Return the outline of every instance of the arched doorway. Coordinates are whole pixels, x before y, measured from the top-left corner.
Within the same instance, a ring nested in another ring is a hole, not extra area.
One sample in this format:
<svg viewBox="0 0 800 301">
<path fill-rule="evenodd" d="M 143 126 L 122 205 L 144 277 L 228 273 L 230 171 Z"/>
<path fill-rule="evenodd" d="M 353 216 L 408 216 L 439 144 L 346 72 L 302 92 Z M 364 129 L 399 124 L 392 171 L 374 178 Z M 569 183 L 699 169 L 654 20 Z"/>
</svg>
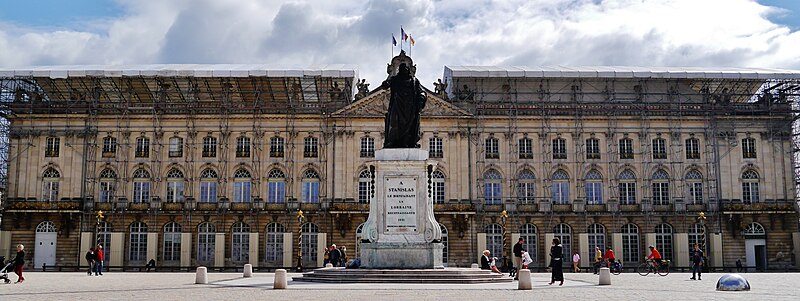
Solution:
<svg viewBox="0 0 800 301">
<path fill-rule="evenodd" d="M 55 224 L 49 221 L 42 221 L 36 228 L 34 252 L 34 258 L 33 262 L 34 268 L 42 268 L 43 265 L 54 266 L 56 262 L 55 258 L 57 243 L 57 234 Z"/>
<path fill-rule="evenodd" d="M 745 239 L 745 246 L 746 266 L 750 267 L 755 266 L 757 270 L 762 271 L 767 268 L 766 234 L 765 228 L 761 224 L 754 222 L 748 225 L 743 232 Z"/>
</svg>

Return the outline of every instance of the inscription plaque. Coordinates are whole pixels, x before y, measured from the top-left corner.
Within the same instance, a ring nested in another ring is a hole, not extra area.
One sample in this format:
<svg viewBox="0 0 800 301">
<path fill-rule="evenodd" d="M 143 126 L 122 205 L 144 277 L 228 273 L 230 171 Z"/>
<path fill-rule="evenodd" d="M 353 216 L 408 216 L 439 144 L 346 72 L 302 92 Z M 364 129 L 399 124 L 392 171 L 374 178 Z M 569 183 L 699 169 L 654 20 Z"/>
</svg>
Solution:
<svg viewBox="0 0 800 301">
<path fill-rule="evenodd" d="M 417 233 L 417 227 L 417 177 L 385 177 L 385 219 L 386 226 L 385 233 L 390 234 L 395 233 L 399 234 L 406 233 Z"/>
</svg>

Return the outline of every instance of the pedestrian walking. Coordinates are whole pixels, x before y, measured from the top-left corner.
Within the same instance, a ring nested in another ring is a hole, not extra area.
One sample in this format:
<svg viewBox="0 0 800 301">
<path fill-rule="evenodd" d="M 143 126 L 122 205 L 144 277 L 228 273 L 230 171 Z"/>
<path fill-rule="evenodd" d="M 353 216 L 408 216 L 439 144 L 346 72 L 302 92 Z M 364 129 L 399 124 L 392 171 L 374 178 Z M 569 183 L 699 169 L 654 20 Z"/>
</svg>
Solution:
<svg viewBox="0 0 800 301">
<path fill-rule="evenodd" d="M 95 249 L 95 258 L 96 256 L 95 265 L 95 276 L 103 276 L 104 256 L 103 246 L 98 244 L 96 248 Z"/>
<path fill-rule="evenodd" d="M 91 248 L 86 252 L 85 256 L 88 266 L 87 274 L 88 276 L 92 276 L 93 270 L 94 272 L 96 268 L 95 265 L 96 255 L 94 249 L 95 248 Z"/>
<path fill-rule="evenodd" d="M 692 262 L 692 275 L 691 280 L 695 280 L 695 273 L 697 276 L 696 280 L 701 280 L 701 276 L 703 261 L 703 251 L 699 249 L 699 244 L 695 244 L 694 249 L 691 256 Z"/>
<path fill-rule="evenodd" d="M 552 270 L 551 281 L 549 284 L 550 285 L 557 281 L 561 281 L 559 285 L 563 285 L 564 279 L 562 267 L 563 257 L 563 248 L 558 238 L 554 238 L 552 241 L 552 245 L 550 250 L 550 254 L 551 260 L 550 265 Z"/>
<path fill-rule="evenodd" d="M 742 272 L 743 269 L 743 265 L 741 259 L 737 259 L 736 264 L 737 272 Z"/>
<path fill-rule="evenodd" d="M 599 268 L 600 268 L 603 256 L 601 251 L 599 247 L 596 247 L 595 254 L 594 262 L 593 266 L 594 270 L 593 271 L 594 274 L 598 274 L 599 272 Z"/>
<path fill-rule="evenodd" d="M 22 283 L 25 279 L 23 275 L 24 266 L 25 262 L 24 260 L 25 254 L 24 249 L 24 245 L 20 244 L 17 247 L 17 252 L 16 256 L 14 260 L 14 271 L 17 276 L 18 276 L 18 281 L 15 283 Z"/>
<path fill-rule="evenodd" d="M 338 267 L 340 262 L 341 257 L 341 253 L 340 252 L 335 244 L 331 244 L 330 258 L 330 262 L 334 267 Z"/>
<path fill-rule="evenodd" d="M 514 262 L 514 266 L 517 270 L 518 271 L 522 266 L 522 253 L 526 251 L 523 249 L 524 239 L 525 238 L 520 237 L 517 243 L 513 246 Z M 518 277 L 515 272 L 515 275 L 514 280 L 518 280 Z M 514 270 L 510 272 L 514 273 Z"/>
<path fill-rule="evenodd" d="M 580 272 L 579 263 L 581 258 L 578 252 L 575 252 L 572 258 L 573 270 L 575 273 L 579 273 Z"/>
</svg>

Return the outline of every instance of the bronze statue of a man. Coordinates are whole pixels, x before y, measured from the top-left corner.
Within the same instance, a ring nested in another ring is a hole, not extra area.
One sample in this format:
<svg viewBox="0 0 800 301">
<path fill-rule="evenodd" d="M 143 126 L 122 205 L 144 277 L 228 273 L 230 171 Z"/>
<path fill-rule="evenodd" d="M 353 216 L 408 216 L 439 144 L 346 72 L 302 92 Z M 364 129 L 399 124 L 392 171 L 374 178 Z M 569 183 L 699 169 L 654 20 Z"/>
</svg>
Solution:
<svg viewBox="0 0 800 301">
<path fill-rule="evenodd" d="M 391 92 L 388 111 L 385 118 L 385 133 L 384 148 L 420 148 L 418 142 L 421 138 L 420 123 L 420 114 L 426 103 L 426 95 L 419 82 L 414 76 L 411 71 L 411 67 L 404 63 L 400 63 L 397 74 L 393 76 L 391 75 L 383 82 L 382 86 L 390 88 Z"/>
</svg>

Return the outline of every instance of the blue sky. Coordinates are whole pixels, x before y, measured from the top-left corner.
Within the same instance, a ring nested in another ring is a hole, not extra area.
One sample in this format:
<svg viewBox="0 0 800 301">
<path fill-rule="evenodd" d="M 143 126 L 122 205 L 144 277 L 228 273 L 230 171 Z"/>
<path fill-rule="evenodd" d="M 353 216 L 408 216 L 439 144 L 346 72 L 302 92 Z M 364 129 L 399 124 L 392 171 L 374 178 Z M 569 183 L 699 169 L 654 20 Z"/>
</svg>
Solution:
<svg viewBox="0 0 800 301">
<path fill-rule="evenodd" d="M 417 40 L 411 56 L 418 62 L 418 75 L 427 86 L 441 76 L 444 65 L 605 65 L 800 68 L 800 0 L 416 0 L 41 0 L 0 0 L 0 67 L 77 64 L 228 63 L 253 63 L 283 66 L 306 66 L 318 64 L 358 64 L 362 78 L 376 84 L 385 77 L 383 67 L 390 58 L 391 32 L 398 36 L 400 24 Z"/>
</svg>

